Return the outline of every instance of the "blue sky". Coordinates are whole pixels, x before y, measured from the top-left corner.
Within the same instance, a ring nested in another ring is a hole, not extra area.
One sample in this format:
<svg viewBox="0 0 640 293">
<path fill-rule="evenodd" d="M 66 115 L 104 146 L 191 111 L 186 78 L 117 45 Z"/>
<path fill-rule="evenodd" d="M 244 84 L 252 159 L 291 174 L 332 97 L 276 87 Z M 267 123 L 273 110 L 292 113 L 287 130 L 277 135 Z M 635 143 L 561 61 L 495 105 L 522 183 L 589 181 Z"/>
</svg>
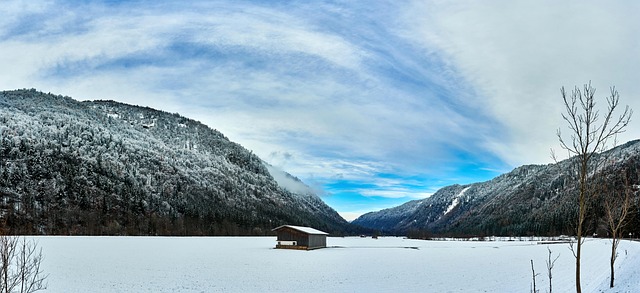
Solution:
<svg viewBox="0 0 640 293">
<path fill-rule="evenodd" d="M 581 85 L 590 80 L 603 96 L 613 84 L 620 91 L 622 103 L 639 110 L 640 22 L 635 14 L 640 8 L 636 0 L 606 3 L 599 1 L 454 1 L 178 1 L 6 1 L 0 7 L 0 89 L 32 88 L 82 99 L 109 99 L 175 112 L 206 124 L 253 151 L 268 162 L 296 176 L 315 188 L 326 202 L 347 218 L 428 196 L 443 186 L 488 180 L 521 164 L 550 163 L 550 148 L 559 149 L 555 131 L 562 126 L 559 87 Z M 640 128 L 634 121 L 618 140 L 638 139 Z"/>
</svg>

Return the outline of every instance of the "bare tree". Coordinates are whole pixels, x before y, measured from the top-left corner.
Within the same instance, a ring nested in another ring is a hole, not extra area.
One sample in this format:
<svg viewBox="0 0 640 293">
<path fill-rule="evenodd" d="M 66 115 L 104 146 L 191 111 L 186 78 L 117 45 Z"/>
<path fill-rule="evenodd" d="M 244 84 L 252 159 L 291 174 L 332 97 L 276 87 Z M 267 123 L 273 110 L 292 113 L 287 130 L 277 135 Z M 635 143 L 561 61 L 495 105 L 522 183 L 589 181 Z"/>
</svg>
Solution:
<svg viewBox="0 0 640 293">
<path fill-rule="evenodd" d="M 610 96 L 606 96 L 607 109 L 602 117 L 596 108 L 595 91 L 590 82 L 585 84 L 582 90 L 576 86 L 569 96 L 562 86 L 561 91 L 566 113 L 561 114 L 567 123 L 571 134 L 569 139 L 564 138 L 560 130 L 556 132 L 562 148 L 567 151 L 577 165 L 573 175 L 577 177 L 578 185 L 577 207 L 578 211 L 576 232 L 577 242 L 574 249 L 572 245 L 572 251 L 576 260 L 576 292 L 581 293 L 580 271 L 581 265 L 581 249 L 584 241 L 583 237 L 585 221 L 587 214 L 588 204 L 595 193 L 591 179 L 600 164 L 597 155 L 608 148 L 608 141 L 624 131 L 629 122 L 633 112 L 627 105 L 620 116 L 613 116 L 619 105 L 619 95 L 613 86 L 610 90 Z"/>
<path fill-rule="evenodd" d="M 45 281 L 47 277 L 43 272 L 41 268 L 41 264 L 43 259 L 42 251 L 38 249 L 35 241 L 28 241 L 23 237 L 4 235 L 0 235 L 0 293 L 10 293 L 15 292 L 26 293 L 30 293 L 45 289 L 46 287 Z"/>
<path fill-rule="evenodd" d="M 623 172 L 624 184 L 624 190 L 621 192 L 614 191 L 608 194 L 604 202 L 606 219 L 609 231 L 611 233 L 612 243 L 610 261 L 610 288 L 614 288 L 614 280 L 615 276 L 614 265 L 618 255 L 617 252 L 617 248 L 623 235 L 623 230 L 627 222 L 627 217 L 629 214 L 631 207 L 631 194 L 632 192 L 626 172 Z"/>
<path fill-rule="evenodd" d="M 548 260 L 546 260 L 547 270 L 547 274 L 549 281 L 549 293 L 552 293 L 552 271 L 556 262 L 560 255 L 558 254 L 552 261 L 552 252 L 550 248 L 548 246 Z"/>
<path fill-rule="evenodd" d="M 537 293 L 539 292 L 536 287 L 536 278 L 539 274 L 540 273 L 535 273 L 534 264 L 533 260 L 530 260 L 531 264 L 532 274 L 532 285 L 531 292 L 533 293 Z"/>
</svg>

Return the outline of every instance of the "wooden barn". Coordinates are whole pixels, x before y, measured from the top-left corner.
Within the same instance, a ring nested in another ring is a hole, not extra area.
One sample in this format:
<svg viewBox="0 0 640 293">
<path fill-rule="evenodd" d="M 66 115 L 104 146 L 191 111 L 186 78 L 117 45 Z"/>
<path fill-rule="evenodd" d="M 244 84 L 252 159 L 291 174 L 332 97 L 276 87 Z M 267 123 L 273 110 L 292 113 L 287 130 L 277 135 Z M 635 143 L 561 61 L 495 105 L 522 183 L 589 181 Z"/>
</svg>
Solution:
<svg viewBox="0 0 640 293">
<path fill-rule="evenodd" d="M 292 249 L 309 250 L 321 248 L 326 248 L 326 239 L 327 233 L 313 228 L 289 225 L 283 225 L 273 229 L 277 234 L 277 241 L 276 248 L 285 249 Z"/>
</svg>

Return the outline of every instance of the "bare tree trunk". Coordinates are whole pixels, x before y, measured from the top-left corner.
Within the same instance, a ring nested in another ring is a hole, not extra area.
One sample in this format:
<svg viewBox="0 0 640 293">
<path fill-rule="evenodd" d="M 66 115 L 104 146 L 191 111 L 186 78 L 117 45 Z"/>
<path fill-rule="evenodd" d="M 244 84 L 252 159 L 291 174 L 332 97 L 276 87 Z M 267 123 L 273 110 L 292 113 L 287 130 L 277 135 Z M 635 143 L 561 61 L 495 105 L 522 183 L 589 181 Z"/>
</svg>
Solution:
<svg viewBox="0 0 640 293">
<path fill-rule="evenodd" d="M 617 257 L 616 253 L 616 249 L 617 243 L 620 240 L 614 237 L 612 240 L 613 242 L 611 249 L 610 268 L 610 288 L 614 287 L 615 270 L 614 265 Z"/>
<path fill-rule="evenodd" d="M 540 275 L 535 273 L 534 264 L 533 260 L 530 260 L 531 264 L 532 274 L 532 293 L 536 293 L 539 291 L 536 288 L 536 276 Z"/>
<path fill-rule="evenodd" d="M 579 204 L 579 212 L 577 233 L 577 246 L 575 255 L 576 261 L 576 270 L 575 274 L 576 282 L 576 292 L 581 293 L 581 251 L 583 240 L 582 234 L 583 232 L 583 226 L 586 215 L 586 177 L 587 169 L 585 160 L 583 160 L 583 165 L 581 169 Z"/>
<path fill-rule="evenodd" d="M 581 262 L 580 264 L 581 258 L 581 249 L 580 238 L 579 236 L 578 240 L 576 258 L 576 291 L 577 293 L 581 293 L 581 277 L 580 279 L 581 273 Z"/>
</svg>

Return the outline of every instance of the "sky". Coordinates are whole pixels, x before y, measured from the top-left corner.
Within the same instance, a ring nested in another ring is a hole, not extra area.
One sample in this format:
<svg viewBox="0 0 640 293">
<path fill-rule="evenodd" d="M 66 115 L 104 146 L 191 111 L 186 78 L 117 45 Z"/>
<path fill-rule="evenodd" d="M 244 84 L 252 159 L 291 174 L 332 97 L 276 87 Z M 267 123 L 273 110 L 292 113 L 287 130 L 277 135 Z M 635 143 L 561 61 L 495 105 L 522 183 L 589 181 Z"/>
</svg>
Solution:
<svg viewBox="0 0 640 293">
<path fill-rule="evenodd" d="M 569 135 L 562 118 L 563 107 L 560 87 L 571 90 L 590 81 L 602 103 L 613 85 L 619 93 L 621 104 L 640 110 L 640 22 L 638 1 L 429 1 L 134 1 L 96 0 L 84 1 L 0 1 L 0 90 L 27 88 L 70 96 L 78 100 L 108 99 L 173 112 L 202 122 L 262 157 L 266 162 L 303 180 L 346 219 L 351 220 L 361 214 L 429 196 L 442 187 L 488 180 L 523 164 L 551 164 L 550 149 L 562 155 L 556 134 L 558 129 Z M 617 141 L 624 142 L 640 137 L 640 125 L 635 117 Z"/>
</svg>

